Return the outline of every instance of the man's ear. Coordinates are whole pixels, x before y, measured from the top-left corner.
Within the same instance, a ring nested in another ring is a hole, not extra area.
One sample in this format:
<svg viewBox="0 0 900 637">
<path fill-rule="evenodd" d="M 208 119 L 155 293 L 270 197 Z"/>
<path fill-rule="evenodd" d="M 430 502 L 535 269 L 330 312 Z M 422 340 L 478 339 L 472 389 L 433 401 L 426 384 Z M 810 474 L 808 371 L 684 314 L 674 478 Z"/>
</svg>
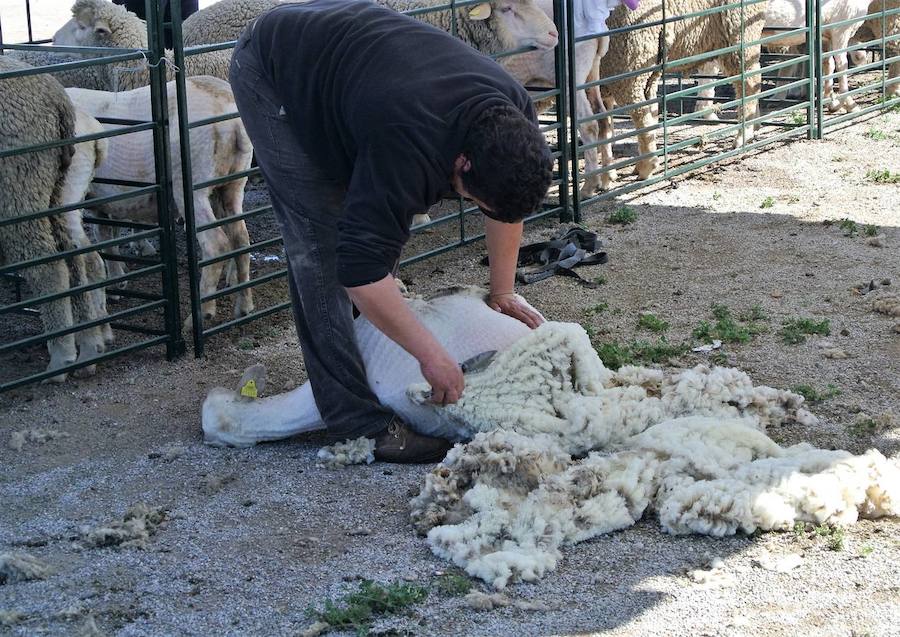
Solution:
<svg viewBox="0 0 900 637">
<path fill-rule="evenodd" d="M 471 161 L 463 154 L 459 154 L 456 159 L 454 166 L 457 171 L 461 173 L 468 172 L 471 168 Z"/>
</svg>

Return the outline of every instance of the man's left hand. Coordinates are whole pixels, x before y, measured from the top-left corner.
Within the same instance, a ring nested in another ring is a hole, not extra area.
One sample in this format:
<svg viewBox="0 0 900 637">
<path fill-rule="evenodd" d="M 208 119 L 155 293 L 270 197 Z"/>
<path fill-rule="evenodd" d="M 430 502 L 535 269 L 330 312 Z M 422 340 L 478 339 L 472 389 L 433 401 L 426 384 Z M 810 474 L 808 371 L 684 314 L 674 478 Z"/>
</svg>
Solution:
<svg viewBox="0 0 900 637">
<path fill-rule="evenodd" d="M 529 327 L 533 329 L 542 324 L 545 320 L 538 311 L 529 304 L 521 297 L 513 293 L 504 293 L 502 294 L 491 294 L 487 301 L 488 305 L 495 310 L 518 320 L 524 323 Z"/>
</svg>

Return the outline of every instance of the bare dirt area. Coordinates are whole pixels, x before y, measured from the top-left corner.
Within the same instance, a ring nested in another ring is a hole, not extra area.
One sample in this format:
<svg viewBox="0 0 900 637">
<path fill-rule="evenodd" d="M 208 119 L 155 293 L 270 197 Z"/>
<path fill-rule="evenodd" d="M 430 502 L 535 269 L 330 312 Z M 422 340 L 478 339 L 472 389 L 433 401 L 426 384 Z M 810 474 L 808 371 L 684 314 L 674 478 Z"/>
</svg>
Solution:
<svg viewBox="0 0 900 637">
<path fill-rule="evenodd" d="M 721 539 L 664 535 L 654 520 L 567 549 L 559 569 L 536 583 L 509 586 L 509 599 L 533 602 L 480 611 L 434 584 L 453 567 L 433 555 L 407 522 L 407 501 L 431 467 L 375 464 L 334 471 L 317 467 L 315 456 L 325 437 L 314 434 L 243 450 L 210 448 L 201 442 L 199 418 L 201 400 L 214 385 L 234 386 L 246 366 L 261 360 L 269 369 L 268 395 L 295 387 L 305 376 L 292 327 L 283 318 L 252 324 L 209 341 L 206 358 L 167 362 L 156 349 L 102 365 L 95 377 L 62 385 L 26 387 L 0 396 L 0 552 L 25 551 L 51 567 L 43 579 L 23 582 L 0 576 L 0 633 L 27 635 L 112 634 L 121 635 L 293 635 L 313 622 L 306 612 L 357 588 L 361 579 L 407 583 L 431 589 L 426 599 L 371 625 L 376 634 L 455 635 L 900 635 L 900 520 L 865 521 L 846 529 L 840 538 L 807 529 Z M 786 389 L 806 384 L 820 395 L 810 408 L 822 421 L 817 427 L 785 426 L 769 433 L 783 444 L 807 441 L 821 447 L 900 454 L 900 319 L 873 311 L 874 302 L 900 288 L 900 185 L 874 181 L 876 171 L 900 172 L 900 114 L 891 112 L 830 134 L 825 141 L 785 144 L 592 208 L 581 225 L 601 234 L 610 263 L 581 270 L 585 277 L 603 283 L 591 289 L 559 276 L 520 290 L 550 319 L 581 322 L 592 329 L 596 345 L 690 341 L 703 320 L 714 324 L 713 303 L 739 317 L 756 306 L 753 337 L 707 354 L 689 352 L 662 363 L 669 368 L 713 362 L 745 369 L 756 382 Z M 405 268 L 402 275 L 414 293 L 426 294 L 452 284 L 485 284 L 488 270 L 478 264 L 484 246 L 478 243 Z M 785 344 L 783 322 L 801 318 L 828 322 L 828 334 L 807 335 L 803 343 Z M 88 541 L 86 531 L 116 521 L 131 534 L 123 540 Z M 640 312 L 650 312 L 670 326 L 658 334 L 637 325 Z M 790 554 L 800 565 L 783 573 L 760 566 Z M 543 239 L 557 230 L 555 223 L 530 227 L 526 241 Z M 143 501 L 153 513 L 122 524 L 128 508 Z M 635 212 L 633 224 L 611 225 L 608 217 L 626 207 Z M 718 577 L 691 577 L 688 572 L 706 567 L 719 557 Z M 13 433 L 44 429 L 45 434 L 16 438 Z"/>
</svg>

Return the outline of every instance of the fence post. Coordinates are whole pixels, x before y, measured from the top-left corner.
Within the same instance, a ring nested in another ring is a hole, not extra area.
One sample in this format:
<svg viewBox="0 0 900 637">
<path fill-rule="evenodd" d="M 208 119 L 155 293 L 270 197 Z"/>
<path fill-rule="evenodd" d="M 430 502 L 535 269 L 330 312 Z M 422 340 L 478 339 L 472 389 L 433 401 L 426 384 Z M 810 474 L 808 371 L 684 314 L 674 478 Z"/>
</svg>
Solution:
<svg viewBox="0 0 900 637">
<path fill-rule="evenodd" d="M 194 356 L 199 357 L 203 355 L 204 345 L 204 330 L 199 288 L 200 272 L 198 267 L 195 211 L 194 207 L 192 166 L 191 162 L 190 119 L 186 96 L 186 66 L 183 43 L 181 0 L 171 0 L 172 37 L 174 64 L 180 69 L 175 78 L 178 113 L 177 121 L 180 153 L 187 254 Z"/>
<path fill-rule="evenodd" d="M 570 175 L 572 202 L 572 214 L 575 222 L 580 223 L 582 219 L 579 182 L 578 119 L 576 107 L 576 94 L 579 89 L 576 73 L 576 68 L 574 14 L 572 10 L 572 0 L 565 0 L 564 30 L 565 40 L 565 56 L 567 67 L 567 82 L 568 88 L 567 103 L 569 122 L 569 149 L 571 157 L 570 169 Z"/>
<path fill-rule="evenodd" d="M 567 4 L 569 0 L 554 0 L 553 5 L 554 17 L 558 31 L 561 35 L 555 53 L 555 71 L 557 92 L 556 105 L 558 129 L 557 136 L 557 144 L 560 154 L 558 162 L 560 178 L 559 190 L 560 222 L 566 222 L 576 218 L 571 203 L 571 192 L 572 184 L 570 178 L 571 145 L 577 144 L 577 140 L 571 141 L 569 137 L 567 110 L 569 101 L 569 85 L 567 71 L 567 44 L 568 38 L 564 37 L 567 30 Z"/>
<path fill-rule="evenodd" d="M 822 64 L 823 66 L 822 43 L 821 6 L 820 0 L 808 0 L 814 3 L 814 11 L 807 14 L 813 16 L 813 22 L 812 26 L 814 35 L 814 42 L 813 57 L 810 61 L 810 75 L 815 78 L 815 87 L 814 95 L 816 110 L 816 127 L 815 138 L 820 140 L 824 138 L 824 106 L 822 97 L 823 91 Z"/>
<path fill-rule="evenodd" d="M 163 278 L 163 296 L 166 300 L 165 309 L 165 329 L 169 339 L 166 344 L 167 358 L 171 360 L 185 351 L 185 345 L 181 332 L 180 307 L 175 238 L 175 226 L 172 205 L 172 184 L 170 170 L 170 159 L 167 87 L 167 66 L 162 16 L 156 0 L 145 0 L 148 33 L 151 100 L 156 178 L 160 189 L 157 198 L 158 221 L 160 228 L 160 257 L 165 267 Z"/>
</svg>

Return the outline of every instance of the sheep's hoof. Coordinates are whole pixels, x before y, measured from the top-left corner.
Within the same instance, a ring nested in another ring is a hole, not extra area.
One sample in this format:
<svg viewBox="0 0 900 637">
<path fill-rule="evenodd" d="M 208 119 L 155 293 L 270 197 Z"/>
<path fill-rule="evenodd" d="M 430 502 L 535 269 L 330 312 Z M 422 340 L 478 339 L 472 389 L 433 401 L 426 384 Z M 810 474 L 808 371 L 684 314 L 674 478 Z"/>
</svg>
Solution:
<svg viewBox="0 0 900 637">
<path fill-rule="evenodd" d="M 411 227 L 414 228 L 418 226 L 426 224 L 431 222 L 431 218 L 429 214 L 417 214 L 412 217 Z"/>
<path fill-rule="evenodd" d="M 103 342 L 106 348 L 110 347 L 114 344 L 115 340 L 115 336 L 110 324 L 107 323 L 102 326 L 102 336 Z"/>
<path fill-rule="evenodd" d="M 59 384 L 65 382 L 69 374 L 64 372 L 52 377 L 43 380 L 41 384 Z M 70 360 L 66 361 L 63 361 L 57 364 L 51 362 L 46 371 L 52 371 L 69 365 L 74 364 L 75 360 Z"/>
<path fill-rule="evenodd" d="M 639 180 L 645 180 L 652 176 L 658 165 L 658 163 L 655 157 L 651 160 L 643 160 L 638 163 L 635 170 Z"/>
<path fill-rule="evenodd" d="M 233 314 L 234 318 L 240 318 L 248 315 L 254 311 L 255 306 L 251 296 L 249 294 L 244 296 L 239 296 L 234 303 Z"/>
<path fill-rule="evenodd" d="M 705 114 L 702 118 L 703 120 L 708 121 L 719 121 L 719 117 L 717 113 L 713 112 L 712 112 Z"/>
<path fill-rule="evenodd" d="M 598 181 L 592 179 L 584 184 L 584 186 L 579 190 L 579 195 L 581 199 L 586 199 L 592 197 L 597 190 L 599 185 Z"/>
<path fill-rule="evenodd" d="M 72 376 L 76 378 L 87 378 L 95 375 L 96 371 L 96 365 L 90 365 L 85 367 L 78 369 L 72 372 Z"/>
</svg>

